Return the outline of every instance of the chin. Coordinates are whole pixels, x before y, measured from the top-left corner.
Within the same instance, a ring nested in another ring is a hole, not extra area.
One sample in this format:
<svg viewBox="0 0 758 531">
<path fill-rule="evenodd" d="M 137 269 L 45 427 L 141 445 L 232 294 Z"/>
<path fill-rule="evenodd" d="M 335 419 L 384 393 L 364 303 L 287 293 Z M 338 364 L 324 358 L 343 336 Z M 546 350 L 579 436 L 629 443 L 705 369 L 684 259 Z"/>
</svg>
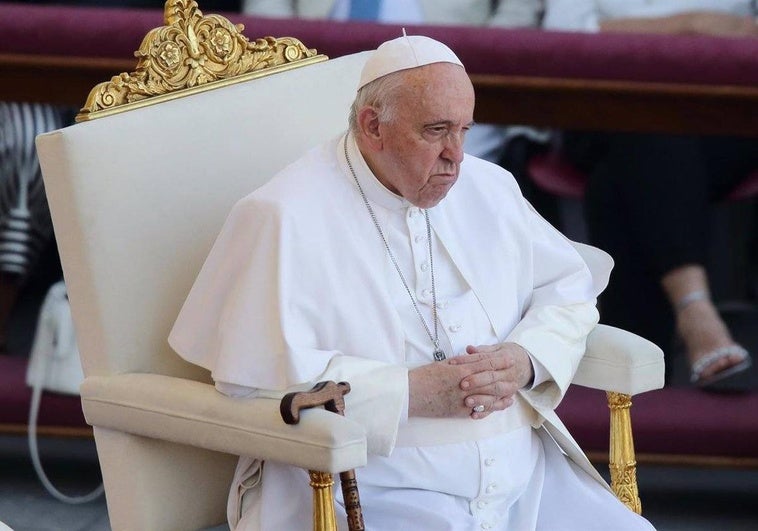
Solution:
<svg viewBox="0 0 758 531">
<path fill-rule="evenodd" d="M 423 209 L 427 209 L 435 207 L 438 204 L 446 197 L 447 193 L 437 197 L 420 199 L 415 205 L 416 206 Z"/>
<path fill-rule="evenodd" d="M 455 178 L 452 182 L 441 184 L 443 183 L 436 183 L 433 187 L 429 187 L 420 194 L 415 194 L 415 199 L 407 199 L 416 207 L 424 209 L 432 208 L 441 202 L 447 195 L 455 183 Z"/>
</svg>

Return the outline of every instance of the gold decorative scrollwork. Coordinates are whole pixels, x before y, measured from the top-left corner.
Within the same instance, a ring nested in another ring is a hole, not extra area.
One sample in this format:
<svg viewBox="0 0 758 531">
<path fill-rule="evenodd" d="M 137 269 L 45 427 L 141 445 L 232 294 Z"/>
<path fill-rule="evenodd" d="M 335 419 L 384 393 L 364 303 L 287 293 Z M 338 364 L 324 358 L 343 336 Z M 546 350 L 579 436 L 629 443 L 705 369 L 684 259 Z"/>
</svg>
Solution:
<svg viewBox="0 0 758 531">
<path fill-rule="evenodd" d="M 625 465 L 615 465 L 611 464 L 609 468 L 613 490 L 618 499 L 637 514 L 641 514 L 641 502 L 639 497 L 636 474 L 636 462 L 632 462 Z"/>
<path fill-rule="evenodd" d="M 641 502 L 639 497 L 636 473 L 636 463 L 631 420 L 631 409 L 632 401 L 630 395 L 616 392 L 607 392 L 608 406 L 610 410 L 610 433 L 609 468 L 611 479 L 611 488 L 619 500 L 632 510 L 641 515 Z"/>
<path fill-rule="evenodd" d="M 91 91 L 84 106 L 77 117 L 77 121 L 86 120 L 173 97 L 187 95 L 203 88 L 213 88 L 270 73 L 328 59 L 291 37 L 276 38 L 268 36 L 251 41 L 242 34 L 243 24 L 234 24 L 224 17 L 212 14 L 204 17 L 195 0 L 168 0 L 165 4 L 164 12 L 165 26 L 148 31 L 135 55 L 138 60 L 135 71 L 114 76 L 110 81 L 98 84 Z"/>
<path fill-rule="evenodd" d="M 610 409 L 615 410 L 629 409 L 632 403 L 630 395 L 620 393 L 612 392 L 607 393 L 608 404 Z"/>
</svg>

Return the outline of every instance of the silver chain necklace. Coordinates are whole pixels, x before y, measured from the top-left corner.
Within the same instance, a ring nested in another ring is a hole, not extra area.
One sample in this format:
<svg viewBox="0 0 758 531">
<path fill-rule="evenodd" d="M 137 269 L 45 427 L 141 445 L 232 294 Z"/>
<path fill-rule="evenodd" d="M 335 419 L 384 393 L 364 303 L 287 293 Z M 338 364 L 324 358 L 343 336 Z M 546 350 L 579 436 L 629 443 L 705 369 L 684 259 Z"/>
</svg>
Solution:
<svg viewBox="0 0 758 531">
<path fill-rule="evenodd" d="M 361 185 L 354 170 L 348 154 L 347 143 L 347 135 L 344 141 L 344 152 L 348 167 L 355 181 L 364 203 L 391 260 L 419 318 L 426 332 L 434 346 L 433 358 L 437 361 L 441 361 L 446 359 L 446 355 L 439 345 L 438 321 L 436 295 L 433 260 L 431 230 L 428 211 L 424 210 L 428 242 L 432 292 L 432 308 L 434 333 L 433 335 L 426 321 L 420 311 L 415 298 L 412 293 L 383 232 L 375 214 Z"/>
</svg>

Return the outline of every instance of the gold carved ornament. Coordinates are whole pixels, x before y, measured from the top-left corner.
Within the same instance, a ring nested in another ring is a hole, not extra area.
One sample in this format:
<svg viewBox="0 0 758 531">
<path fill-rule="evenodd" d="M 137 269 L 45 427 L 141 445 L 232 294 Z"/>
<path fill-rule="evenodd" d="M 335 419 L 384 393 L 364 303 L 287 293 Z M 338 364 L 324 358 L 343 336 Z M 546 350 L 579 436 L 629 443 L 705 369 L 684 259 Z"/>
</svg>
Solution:
<svg viewBox="0 0 758 531">
<path fill-rule="evenodd" d="M 607 392 L 608 406 L 610 410 L 610 440 L 609 469 L 611 477 L 611 487 L 617 498 L 633 511 L 640 515 L 642 509 L 638 489 L 636 474 L 636 462 L 633 439 L 630 408 L 632 404 L 631 395 L 613 392 Z"/>
<path fill-rule="evenodd" d="M 227 18 L 214 14 L 203 16 L 195 0 L 167 0 L 164 9 L 165 25 L 151 30 L 144 38 L 139 48 L 134 54 L 138 60 L 135 71 L 114 76 L 110 81 L 98 84 L 91 91 L 76 120 L 84 121 L 206 90 L 216 88 L 289 69 L 326 60 L 326 56 L 318 54 L 315 49 L 308 49 L 297 39 L 290 37 L 264 37 L 251 41 L 242 34 L 243 24 L 232 24 Z"/>
</svg>

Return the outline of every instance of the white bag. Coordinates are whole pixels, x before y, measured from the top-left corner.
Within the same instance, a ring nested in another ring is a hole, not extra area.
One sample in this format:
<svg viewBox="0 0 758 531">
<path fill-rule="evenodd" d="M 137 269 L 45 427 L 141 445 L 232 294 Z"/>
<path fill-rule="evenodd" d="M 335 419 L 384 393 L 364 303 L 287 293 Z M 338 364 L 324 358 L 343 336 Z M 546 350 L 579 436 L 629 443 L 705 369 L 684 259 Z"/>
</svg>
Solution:
<svg viewBox="0 0 758 531">
<path fill-rule="evenodd" d="M 41 307 L 26 376 L 26 383 L 30 387 L 71 395 L 79 395 L 79 387 L 84 378 L 65 284 L 61 280 L 50 287 Z"/>
<path fill-rule="evenodd" d="M 28 440 L 33 465 L 41 482 L 52 496 L 61 501 L 73 504 L 86 503 L 99 497 L 105 491 L 102 484 L 90 493 L 73 497 L 65 495 L 55 488 L 47 477 L 41 464 L 37 442 L 37 423 L 41 397 L 43 390 L 72 395 L 79 395 L 79 387 L 84 379 L 66 288 L 62 280 L 51 286 L 42 304 L 26 374 L 26 382 L 33 390 L 29 417 Z"/>
</svg>

